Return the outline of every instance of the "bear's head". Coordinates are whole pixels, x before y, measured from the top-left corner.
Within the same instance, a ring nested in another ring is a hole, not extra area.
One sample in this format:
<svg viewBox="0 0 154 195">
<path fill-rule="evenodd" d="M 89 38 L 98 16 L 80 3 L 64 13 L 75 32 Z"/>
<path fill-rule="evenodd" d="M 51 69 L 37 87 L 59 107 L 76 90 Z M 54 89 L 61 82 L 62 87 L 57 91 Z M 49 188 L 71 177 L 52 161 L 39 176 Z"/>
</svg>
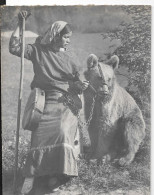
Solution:
<svg viewBox="0 0 154 195">
<path fill-rule="evenodd" d="M 111 100 L 116 82 L 116 80 L 114 72 L 115 69 L 118 68 L 119 60 L 118 56 L 115 55 L 113 56 L 108 60 L 104 62 L 100 62 L 95 54 L 90 54 L 87 60 L 87 71 L 85 71 L 85 78 L 89 81 L 91 86 L 96 90 L 98 98 L 103 102 L 105 103 Z"/>
</svg>

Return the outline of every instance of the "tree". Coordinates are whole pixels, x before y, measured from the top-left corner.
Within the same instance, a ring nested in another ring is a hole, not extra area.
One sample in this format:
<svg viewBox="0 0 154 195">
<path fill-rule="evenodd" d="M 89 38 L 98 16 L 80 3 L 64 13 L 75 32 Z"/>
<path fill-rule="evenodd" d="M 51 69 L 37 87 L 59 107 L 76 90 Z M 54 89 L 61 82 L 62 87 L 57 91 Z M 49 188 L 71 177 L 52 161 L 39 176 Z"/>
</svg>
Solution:
<svg viewBox="0 0 154 195">
<path fill-rule="evenodd" d="M 131 93 L 138 102 L 143 109 L 145 103 L 150 104 L 151 72 L 151 6 L 122 6 L 121 9 L 128 14 L 128 17 L 131 17 L 132 21 L 131 23 L 122 22 L 114 31 L 110 31 L 105 34 L 102 34 L 103 38 L 110 37 L 111 40 L 116 39 L 121 39 L 121 45 L 111 54 L 110 52 L 109 56 L 115 54 L 119 56 L 120 60 L 120 64 L 128 67 L 129 75 L 129 82 L 127 90 Z"/>
</svg>

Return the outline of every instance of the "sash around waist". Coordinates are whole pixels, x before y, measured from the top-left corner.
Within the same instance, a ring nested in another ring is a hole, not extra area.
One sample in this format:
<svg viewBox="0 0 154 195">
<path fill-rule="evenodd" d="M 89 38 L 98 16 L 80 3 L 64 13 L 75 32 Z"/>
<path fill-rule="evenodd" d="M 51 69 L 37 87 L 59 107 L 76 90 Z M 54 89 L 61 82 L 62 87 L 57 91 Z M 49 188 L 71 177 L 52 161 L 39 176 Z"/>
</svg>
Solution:
<svg viewBox="0 0 154 195">
<path fill-rule="evenodd" d="M 70 93 L 66 92 L 63 92 L 58 90 L 52 89 L 54 90 L 46 90 L 45 93 L 45 103 L 48 104 L 62 103 L 69 107 L 74 114 L 77 115 L 78 111 L 78 110 L 82 108 L 82 103 L 79 97 L 77 96 L 79 95 L 74 95 Z"/>
<path fill-rule="evenodd" d="M 56 89 L 52 89 L 50 90 L 44 90 L 45 92 L 45 102 L 46 104 L 51 103 L 64 103 L 66 100 L 66 98 L 69 102 L 70 100 L 74 102 L 75 102 L 75 104 L 79 102 L 79 105 L 81 101 L 77 94 L 75 95 L 71 94 L 73 93 L 61 91 Z M 79 106 L 80 109 L 83 106 Z"/>
<path fill-rule="evenodd" d="M 59 98 L 65 94 L 64 92 L 57 90 L 54 89 L 50 90 L 44 90 L 45 92 L 45 101 L 48 102 L 53 101 L 57 101 L 58 99 Z"/>
</svg>

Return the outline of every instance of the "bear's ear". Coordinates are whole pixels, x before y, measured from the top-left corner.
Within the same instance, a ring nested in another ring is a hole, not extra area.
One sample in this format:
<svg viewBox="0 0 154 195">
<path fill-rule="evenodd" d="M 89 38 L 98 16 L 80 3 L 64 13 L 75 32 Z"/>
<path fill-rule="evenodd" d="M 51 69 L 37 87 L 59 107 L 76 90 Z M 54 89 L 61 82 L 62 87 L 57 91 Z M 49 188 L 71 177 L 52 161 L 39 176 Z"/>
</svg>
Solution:
<svg viewBox="0 0 154 195">
<path fill-rule="evenodd" d="M 119 57 L 117 55 L 113 55 L 109 60 L 105 62 L 106 64 L 112 66 L 113 70 L 114 69 L 118 68 L 119 62 Z"/>
<path fill-rule="evenodd" d="M 98 59 L 96 55 L 94 54 L 90 54 L 87 59 L 87 67 L 89 70 L 97 66 L 98 64 Z"/>
</svg>

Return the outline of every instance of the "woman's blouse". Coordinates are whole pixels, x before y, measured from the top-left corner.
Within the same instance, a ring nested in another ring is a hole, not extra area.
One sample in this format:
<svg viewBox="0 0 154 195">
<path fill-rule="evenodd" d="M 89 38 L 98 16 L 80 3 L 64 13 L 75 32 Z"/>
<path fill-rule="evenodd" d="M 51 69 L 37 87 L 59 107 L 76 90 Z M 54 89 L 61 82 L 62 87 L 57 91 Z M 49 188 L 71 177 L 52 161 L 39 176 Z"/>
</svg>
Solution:
<svg viewBox="0 0 154 195">
<path fill-rule="evenodd" d="M 29 60 L 33 62 L 34 77 L 31 86 L 32 89 L 36 87 L 46 90 L 50 90 L 55 89 L 62 91 L 67 91 L 69 87 L 69 83 L 79 81 L 78 66 L 77 59 L 74 59 L 71 53 L 67 51 L 62 51 L 56 52 L 48 45 L 44 45 L 37 43 L 33 43 L 35 44 L 26 44 L 25 46 L 24 57 Z M 18 56 L 21 56 L 21 45 L 19 39 L 16 37 L 12 36 L 10 40 L 9 46 L 9 50 L 11 54 Z M 81 89 L 77 92 L 81 93 Z"/>
</svg>

